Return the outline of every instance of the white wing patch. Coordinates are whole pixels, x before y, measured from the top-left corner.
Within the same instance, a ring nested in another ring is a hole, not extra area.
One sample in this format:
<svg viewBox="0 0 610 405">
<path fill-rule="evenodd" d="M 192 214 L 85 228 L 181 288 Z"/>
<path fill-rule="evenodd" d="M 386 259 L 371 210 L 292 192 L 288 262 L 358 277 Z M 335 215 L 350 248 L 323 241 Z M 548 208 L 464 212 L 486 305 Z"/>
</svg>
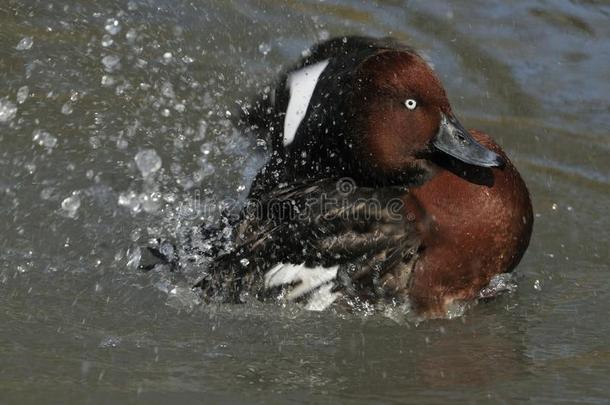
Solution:
<svg viewBox="0 0 610 405">
<path fill-rule="evenodd" d="M 265 288 L 270 288 L 288 285 L 295 284 L 293 288 L 285 297 L 288 301 L 292 301 L 304 296 L 308 293 L 313 292 L 308 300 L 305 308 L 314 311 L 320 311 L 325 309 L 341 296 L 341 293 L 332 291 L 333 284 L 331 283 L 336 277 L 339 266 L 327 267 L 307 267 L 303 264 L 297 265 L 284 263 L 280 263 L 267 272 L 264 277 Z"/>
<path fill-rule="evenodd" d="M 290 95 L 284 123 L 283 140 L 284 147 L 290 145 L 293 141 L 297 130 L 307 111 L 312 96 L 320 76 L 328 64 L 330 60 L 326 60 L 310 65 L 289 74 L 287 81 L 287 85 L 289 89 Z"/>
</svg>

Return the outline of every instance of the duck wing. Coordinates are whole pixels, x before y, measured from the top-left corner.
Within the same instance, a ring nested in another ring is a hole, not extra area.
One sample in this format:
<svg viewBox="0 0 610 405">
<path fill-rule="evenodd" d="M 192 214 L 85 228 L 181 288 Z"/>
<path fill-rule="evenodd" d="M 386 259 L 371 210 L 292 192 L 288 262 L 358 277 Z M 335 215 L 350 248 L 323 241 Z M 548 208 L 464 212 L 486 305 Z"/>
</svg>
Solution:
<svg viewBox="0 0 610 405">
<path fill-rule="evenodd" d="M 323 309 L 340 296 L 367 298 L 378 298 L 391 291 L 393 296 L 400 288 L 405 289 L 411 267 L 417 255 L 419 240 L 414 225 L 404 207 L 403 198 L 408 191 L 399 187 L 375 188 L 357 187 L 349 180 L 326 179 L 310 182 L 304 182 L 274 189 L 262 199 L 250 201 L 236 229 L 235 250 L 217 258 L 208 271 L 208 276 L 196 284 L 208 300 L 240 301 L 244 293 L 256 295 L 260 299 L 282 296 L 289 300 L 305 300 L 309 309 Z"/>
</svg>

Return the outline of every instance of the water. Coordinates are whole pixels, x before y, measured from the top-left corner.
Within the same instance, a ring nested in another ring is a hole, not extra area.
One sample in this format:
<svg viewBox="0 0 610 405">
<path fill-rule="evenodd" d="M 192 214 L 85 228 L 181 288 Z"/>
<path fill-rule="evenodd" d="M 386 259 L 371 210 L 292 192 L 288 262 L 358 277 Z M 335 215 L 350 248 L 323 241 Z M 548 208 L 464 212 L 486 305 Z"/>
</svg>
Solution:
<svg viewBox="0 0 610 405">
<path fill-rule="evenodd" d="M 228 1 L 111 0 L 13 0 L 0 3 L 0 357 L 0 402 L 135 401 L 234 402 L 298 401 L 335 402 L 506 402 L 510 401 L 608 403 L 610 359 L 608 312 L 610 294 L 608 244 L 609 234 L 610 66 L 610 4 L 602 1 L 525 1 L 509 7 L 505 2 L 376 1 Z M 457 115 L 468 126 L 487 130 L 503 145 L 526 180 L 533 197 L 536 221 L 531 247 L 517 270 L 517 291 L 471 309 L 457 319 L 411 323 L 400 310 L 355 313 L 306 313 L 297 308 L 268 305 L 202 306 L 188 288 L 201 269 L 193 268 L 182 274 L 142 273 L 134 268 L 142 252 L 137 247 L 160 235 L 181 238 L 193 225 L 218 219 L 217 203 L 239 205 L 262 158 L 259 148 L 241 135 L 230 121 L 254 92 L 262 91 L 279 70 L 315 41 L 342 34 L 395 35 L 426 53 L 444 82 Z"/>
</svg>

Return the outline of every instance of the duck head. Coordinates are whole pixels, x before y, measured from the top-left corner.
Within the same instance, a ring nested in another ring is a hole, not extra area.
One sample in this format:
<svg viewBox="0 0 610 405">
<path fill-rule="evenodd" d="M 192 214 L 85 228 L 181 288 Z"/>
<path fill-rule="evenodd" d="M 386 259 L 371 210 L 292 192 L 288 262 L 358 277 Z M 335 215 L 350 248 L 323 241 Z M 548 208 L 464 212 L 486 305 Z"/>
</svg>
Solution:
<svg viewBox="0 0 610 405">
<path fill-rule="evenodd" d="M 351 115 L 356 123 L 354 127 L 359 153 L 364 165 L 386 178 L 407 175 L 412 176 L 413 171 L 425 170 L 430 160 L 439 155 L 445 155 L 467 164 L 482 167 L 499 167 L 505 163 L 502 157 L 473 138 L 456 118 L 440 81 L 425 61 L 417 53 L 400 50 L 384 50 L 364 60 L 355 79 Z"/>
</svg>

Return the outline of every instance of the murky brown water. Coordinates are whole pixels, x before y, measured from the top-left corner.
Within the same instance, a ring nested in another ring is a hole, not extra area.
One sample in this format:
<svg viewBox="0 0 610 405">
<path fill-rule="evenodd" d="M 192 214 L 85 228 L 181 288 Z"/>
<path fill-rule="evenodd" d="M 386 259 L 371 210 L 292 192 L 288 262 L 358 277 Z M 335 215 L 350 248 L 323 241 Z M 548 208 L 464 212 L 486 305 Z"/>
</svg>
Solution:
<svg viewBox="0 0 610 405">
<path fill-rule="evenodd" d="M 610 190 L 610 3 L 603 1 L 524 1 L 515 6 L 501 1 L 335 1 L 77 0 L 1 0 L 0 15 L 0 402 L 169 402 L 354 402 L 535 402 L 608 403 L 610 288 L 608 258 Z M 467 126 L 489 131 L 506 149 L 526 180 L 532 194 L 537 218 L 531 247 L 517 270 L 517 292 L 471 309 L 460 319 L 407 323 L 399 311 L 371 314 L 312 313 L 269 305 L 208 307 L 198 305 L 186 288 L 193 274 L 140 273 L 126 265 L 136 246 L 157 235 L 176 235 L 202 221 L 193 202 L 229 197 L 241 198 L 260 158 L 230 123 L 240 103 L 271 80 L 280 68 L 321 37 L 350 34 L 395 35 L 428 54 L 444 82 L 456 112 Z M 162 161 L 162 168 L 144 182 L 134 159 L 139 152 L 154 149 Z"/>
</svg>

